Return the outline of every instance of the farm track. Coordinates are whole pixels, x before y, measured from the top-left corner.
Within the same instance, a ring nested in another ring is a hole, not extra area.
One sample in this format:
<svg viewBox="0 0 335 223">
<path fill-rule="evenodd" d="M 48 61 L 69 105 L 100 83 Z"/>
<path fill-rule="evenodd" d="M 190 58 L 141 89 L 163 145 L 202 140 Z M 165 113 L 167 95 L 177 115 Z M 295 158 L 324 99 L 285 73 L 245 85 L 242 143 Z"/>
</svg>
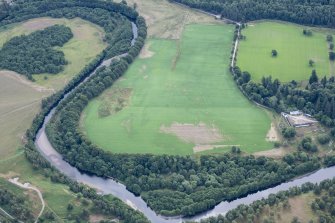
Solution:
<svg viewBox="0 0 335 223">
<path fill-rule="evenodd" d="M 45 207 L 45 202 L 43 198 L 43 196 L 40 190 L 35 187 L 30 186 L 29 183 L 21 184 L 23 183 L 18 182 L 18 178 L 13 178 L 15 179 L 9 179 L 9 183 L 10 182 L 24 189 L 32 190 L 36 192 L 38 195 L 42 205 L 42 207 L 35 221 L 35 223 L 37 223 L 39 218 L 41 217 L 44 211 Z"/>
</svg>

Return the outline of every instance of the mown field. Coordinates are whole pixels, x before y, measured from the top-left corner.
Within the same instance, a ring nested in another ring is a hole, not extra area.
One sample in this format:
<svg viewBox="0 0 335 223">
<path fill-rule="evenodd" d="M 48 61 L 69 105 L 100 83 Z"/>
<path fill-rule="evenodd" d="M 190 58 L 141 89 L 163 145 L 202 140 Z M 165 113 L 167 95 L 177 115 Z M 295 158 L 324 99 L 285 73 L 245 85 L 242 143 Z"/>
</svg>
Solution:
<svg viewBox="0 0 335 223">
<path fill-rule="evenodd" d="M 228 70 L 230 53 L 234 27 L 229 25 L 188 25 L 183 33 L 180 41 L 159 39 L 149 39 L 139 59 L 135 61 L 126 74 L 116 84 L 97 99 L 92 101 L 84 111 L 81 127 L 90 140 L 107 150 L 118 153 L 135 153 L 178 154 L 185 155 L 194 153 L 193 149 L 199 152 L 226 152 L 233 145 L 238 145 L 248 152 L 270 149 L 273 145 L 265 140 L 267 132 L 270 128 L 270 119 L 265 112 L 250 103 L 240 92 L 236 86 Z M 219 148 L 209 150 L 215 146 Z"/>
<path fill-rule="evenodd" d="M 276 22 L 266 22 L 262 22 L 250 23 L 247 28 L 243 29 L 242 34 L 246 36 L 246 40 L 241 40 L 238 51 L 237 60 L 237 64 L 243 71 L 247 71 L 251 73 L 252 79 L 258 81 L 264 76 L 271 76 L 285 82 L 293 80 L 299 81 L 308 79 L 314 68 L 320 76 L 334 74 L 334 63 L 330 63 L 328 56 L 328 45 L 326 41 L 326 37 L 328 33 L 335 33 L 326 29 L 312 29 L 312 36 L 307 36 L 303 35 L 303 31 L 306 27 L 301 26 L 288 23 Z M 278 56 L 273 58 L 270 51 L 277 50 Z M 308 65 L 311 58 L 315 63 L 313 67 Z"/>
</svg>

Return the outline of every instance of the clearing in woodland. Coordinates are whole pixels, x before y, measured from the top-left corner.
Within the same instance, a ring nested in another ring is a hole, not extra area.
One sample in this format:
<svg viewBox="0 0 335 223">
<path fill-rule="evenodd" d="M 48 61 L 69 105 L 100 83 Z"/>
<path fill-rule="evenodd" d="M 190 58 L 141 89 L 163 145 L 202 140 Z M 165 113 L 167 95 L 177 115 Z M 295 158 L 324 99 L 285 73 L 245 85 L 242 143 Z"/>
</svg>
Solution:
<svg viewBox="0 0 335 223">
<path fill-rule="evenodd" d="M 258 81 L 264 76 L 271 76 L 278 79 L 283 82 L 288 82 L 292 80 L 301 81 L 309 78 L 314 68 L 320 76 L 328 75 L 330 74 L 334 75 L 334 63 L 329 61 L 328 49 L 329 45 L 326 40 L 327 34 L 334 33 L 334 30 L 310 28 L 289 23 L 267 21 L 261 22 L 250 23 L 246 28 L 242 30 L 242 34 L 246 39 L 240 41 L 237 59 L 237 65 L 244 71 L 249 71 L 253 80 Z M 303 32 L 304 29 L 311 31 L 311 35 L 304 35 Z M 277 56 L 272 56 L 272 49 L 277 51 Z M 308 64 L 310 60 L 314 61 L 313 67 Z"/>
<path fill-rule="evenodd" d="M 266 137 L 271 121 L 266 112 L 250 103 L 241 93 L 235 84 L 229 71 L 229 61 L 234 29 L 233 25 L 198 25 L 187 25 L 179 41 L 159 39 L 150 39 L 144 56 L 140 56 L 131 66 L 127 73 L 111 88 L 106 91 L 99 97 L 89 103 L 82 116 L 81 128 L 92 142 L 111 152 L 120 153 L 142 153 L 187 155 L 196 152 L 204 152 L 203 148 L 207 148 L 208 152 L 224 152 L 230 149 L 231 145 L 239 145 L 245 152 L 252 152 L 272 148 L 272 142 L 267 142 Z M 125 95 L 121 89 L 128 89 Z M 119 100 L 114 98 L 119 94 Z"/>
</svg>

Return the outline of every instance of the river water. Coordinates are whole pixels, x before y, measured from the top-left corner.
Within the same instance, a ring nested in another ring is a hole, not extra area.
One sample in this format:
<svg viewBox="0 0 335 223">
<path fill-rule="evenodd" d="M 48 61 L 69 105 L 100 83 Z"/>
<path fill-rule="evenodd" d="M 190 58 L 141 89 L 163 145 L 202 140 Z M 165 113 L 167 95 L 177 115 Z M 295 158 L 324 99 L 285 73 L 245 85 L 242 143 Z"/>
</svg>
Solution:
<svg viewBox="0 0 335 223">
<path fill-rule="evenodd" d="M 126 189 L 124 185 L 113 180 L 81 173 L 79 170 L 63 160 L 62 156 L 53 148 L 48 139 L 45 130 L 46 125 L 50 120 L 56 109 L 56 107 L 49 112 L 49 113 L 45 118 L 43 125 L 38 132 L 36 137 L 35 144 L 39 152 L 56 168 L 65 175 L 76 181 L 97 189 L 101 194 L 111 194 L 120 199 L 135 209 L 143 213 L 151 222 L 158 223 L 176 223 L 191 220 L 198 221 L 212 216 L 216 216 L 220 214 L 224 214 L 242 204 L 246 205 L 260 199 L 268 197 L 269 194 L 289 189 L 291 187 L 296 186 L 300 186 L 304 183 L 309 182 L 316 183 L 335 177 L 335 167 L 333 167 L 322 169 L 314 173 L 279 185 L 275 187 L 264 190 L 230 202 L 222 202 L 209 211 L 188 218 L 178 217 L 173 217 L 169 218 L 158 215 L 150 208 L 147 205 L 141 197 L 137 197 Z M 102 62 L 95 71 L 90 74 L 82 83 L 88 80 L 91 76 L 95 74 L 97 69 L 103 66 L 108 66 L 113 58 Z M 132 22 L 133 38 L 130 45 L 134 45 L 138 35 L 136 25 Z M 80 84 L 64 96 L 63 100 L 79 86 Z M 123 57 L 128 54 L 122 54 L 117 57 Z"/>
</svg>

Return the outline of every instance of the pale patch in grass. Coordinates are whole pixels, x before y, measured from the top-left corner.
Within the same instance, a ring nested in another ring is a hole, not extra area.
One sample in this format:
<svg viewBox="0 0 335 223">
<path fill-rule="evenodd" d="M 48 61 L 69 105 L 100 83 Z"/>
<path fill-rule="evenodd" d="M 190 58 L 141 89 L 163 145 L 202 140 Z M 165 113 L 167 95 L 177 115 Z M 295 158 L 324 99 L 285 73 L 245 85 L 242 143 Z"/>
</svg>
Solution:
<svg viewBox="0 0 335 223">
<path fill-rule="evenodd" d="M 287 153 L 289 151 L 287 151 L 283 148 L 274 148 L 274 149 L 263 151 L 253 153 L 254 156 L 258 157 L 263 156 L 272 158 L 277 159 L 284 157 Z"/>
<path fill-rule="evenodd" d="M 174 122 L 171 126 L 167 127 L 164 125 L 161 126 L 160 131 L 164 133 L 176 135 L 178 138 L 188 143 L 199 144 L 208 144 L 220 142 L 223 140 L 223 137 L 218 129 L 214 126 L 209 127 L 205 124 L 201 122 L 197 125 L 184 123 L 186 124 Z"/>
<path fill-rule="evenodd" d="M 280 137 L 279 139 L 279 134 L 274 123 L 272 121 L 271 126 L 266 136 L 266 140 L 272 142 L 274 142 L 279 141 Z"/>
<path fill-rule="evenodd" d="M 146 43 L 142 49 L 140 53 L 139 58 L 144 59 L 152 57 L 154 54 L 154 52 L 152 51 L 150 51 L 150 43 Z"/>
</svg>

